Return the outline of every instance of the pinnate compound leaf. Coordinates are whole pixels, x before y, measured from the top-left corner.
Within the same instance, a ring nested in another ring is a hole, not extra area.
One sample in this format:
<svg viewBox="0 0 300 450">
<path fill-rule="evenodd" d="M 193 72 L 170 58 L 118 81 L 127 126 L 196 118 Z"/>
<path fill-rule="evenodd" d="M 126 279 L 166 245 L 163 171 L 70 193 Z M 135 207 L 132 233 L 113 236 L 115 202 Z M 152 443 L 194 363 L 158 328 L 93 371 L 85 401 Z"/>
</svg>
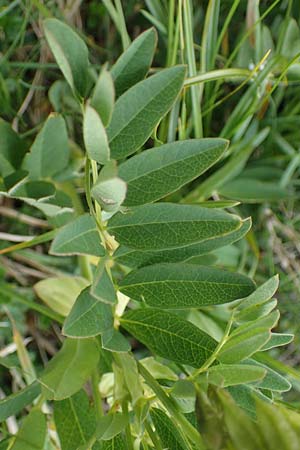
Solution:
<svg viewBox="0 0 300 450">
<path fill-rule="evenodd" d="M 88 285 L 88 281 L 84 277 L 62 276 L 57 277 L 51 277 L 40 281 L 34 285 L 34 289 L 38 297 L 46 303 L 50 308 L 63 316 L 67 316 L 81 291 Z"/>
<path fill-rule="evenodd" d="M 219 364 L 221 365 L 214 366 L 209 369 L 207 375 L 207 379 L 209 383 L 216 385 L 220 387 L 225 387 L 243 384 L 256 381 L 264 378 L 266 374 L 266 370 L 262 367 L 252 365 L 240 364 Z"/>
<path fill-rule="evenodd" d="M 86 214 L 77 218 L 60 229 L 54 239 L 50 248 L 50 254 L 59 255 L 68 255 L 81 254 L 99 256 L 104 256 L 105 251 L 101 243 L 100 238 L 95 221 L 90 215 Z"/>
<path fill-rule="evenodd" d="M 107 138 L 106 132 L 104 126 L 100 117 L 98 113 L 92 106 L 86 105 L 84 113 L 83 124 L 83 134 L 85 147 L 88 155 L 90 159 L 94 160 L 103 165 L 109 161 L 110 157 L 110 151 Z"/>
<path fill-rule="evenodd" d="M 167 312 L 149 308 L 140 310 L 130 311 L 121 318 L 121 325 L 137 339 L 149 348 L 153 353 L 182 364 L 187 364 L 195 367 L 199 367 L 210 357 L 216 346 L 216 341 L 196 327 L 196 326 L 174 314 Z"/>
<path fill-rule="evenodd" d="M 109 123 L 112 115 L 114 105 L 115 93 L 114 84 L 111 73 L 104 67 L 103 67 L 96 83 L 91 99 L 91 106 L 96 110 L 100 117 L 102 122 L 106 128 Z"/>
<path fill-rule="evenodd" d="M 96 419 L 94 407 L 90 405 L 89 399 L 85 391 L 82 390 L 74 395 L 64 400 L 54 402 L 54 419 L 57 432 L 60 440 L 61 450 L 77 450 L 79 446 L 87 443 L 95 431 L 96 425 Z"/>
<path fill-rule="evenodd" d="M 50 400 L 62 400 L 71 396 L 77 392 L 87 380 L 98 363 L 99 353 L 96 341 L 93 339 L 66 339 L 63 344 L 62 348 L 58 352 L 47 365 L 39 380 L 42 385 L 42 390 L 46 398 Z"/>
<path fill-rule="evenodd" d="M 222 211 L 218 211 L 200 207 L 193 205 L 182 205 L 167 203 L 157 203 L 139 206 L 130 209 L 125 213 L 118 213 L 108 221 L 108 229 L 116 238 L 120 243 L 130 247 L 142 250 L 157 250 L 178 248 L 197 243 L 225 235 L 239 228 L 242 224 L 239 217 Z"/>
<path fill-rule="evenodd" d="M 113 66 L 111 70 L 111 74 L 114 80 L 115 87 L 117 96 L 119 96 L 128 89 L 145 77 L 151 65 L 157 41 L 157 34 L 154 28 L 150 28 L 150 29 L 139 35 L 119 58 Z"/>
<path fill-rule="evenodd" d="M 150 413 L 153 423 L 155 427 L 155 432 L 159 437 L 162 443 L 164 448 L 175 450 L 186 450 L 187 447 L 176 427 L 173 423 L 171 419 L 161 410 L 157 408 L 152 408 Z"/>
<path fill-rule="evenodd" d="M 245 203 L 259 203 L 268 201 L 270 202 L 275 201 L 277 202 L 288 198 L 292 195 L 289 191 L 275 183 L 267 182 L 256 179 L 249 179 L 242 177 L 229 182 L 224 185 L 217 191 L 222 195 L 231 199 L 236 199 L 244 202 Z"/>
<path fill-rule="evenodd" d="M 9 447 L 12 450 L 39 450 L 43 449 L 45 444 L 46 438 L 47 428 L 46 417 L 43 413 L 38 410 L 32 410 L 29 415 L 25 417 L 19 430 L 15 438 L 13 445 Z"/>
<path fill-rule="evenodd" d="M 47 119 L 41 130 L 38 134 L 28 154 L 25 157 L 23 165 L 23 169 L 28 170 L 30 179 L 36 179 L 52 177 L 63 170 L 68 165 L 70 151 L 69 150 L 68 137 L 65 122 L 61 115 L 51 114 Z"/>
<path fill-rule="evenodd" d="M 52 52 L 65 78 L 73 90 L 76 90 L 83 98 L 86 92 L 88 81 L 88 69 L 89 65 L 88 54 L 88 50 L 83 40 L 69 26 L 58 20 L 53 18 L 44 20 L 44 25 L 45 35 Z"/>
<path fill-rule="evenodd" d="M 120 97 L 115 105 L 111 121 L 107 131 L 112 157 L 116 159 L 121 159 L 133 153 L 143 145 L 149 137 L 159 122 L 168 111 L 178 95 L 182 87 L 185 74 L 185 66 L 175 66 L 171 68 L 165 69 L 143 81 L 138 83 Z"/>
<path fill-rule="evenodd" d="M 32 403 L 35 398 L 40 394 L 41 390 L 39 383 L 36 381 L 17 392 L 6 397 L 0 400 L 0 422 L 2 422 L 9 417 L 18 413 L 24 408 L 28 405 Z"/>
<path fill-rule="evenodd" d="M 227 303 L 247 295 L 254 290 L 254 282 L 246 276 L 214 268 L 188 264 L 182 264 L 163 263 L 142 268 L 132 272 L 123 279 L 120 284 L 120 290 L 126 295 L 136 300 L 145 301 L 149 306 L 157 308 L 171 309 L 198 308 L 202 306 Z"/>
<path fill-rule="evenodd" d="M 74 338 L 84 338 L 96 336 L 105 331 L 113 327 L 113 318 L 111 306 L 109 304 L 105 303 L 91 295 L 89 286 L 79 294 L 68 316 L 65 321 L 62 331 L 64 335 Z"/>
<path fill-rule="evenodd" d="M 147 150 L 131 158 L 123 163 L 119 168 L 119 174 L 122 179 L 126 181 L 128 188 L 125 205 L 132 206 L 156 201 L 173 192 L 202 174 L 218 160 L 224 152 L 228 145 L 228 141 L 221 139 L 211 139 L 193 139 L 184 141 L 180 141 L 167 144 Z"/>
<path fill-rule="evenodd" d="M 160 251 L 140 251 L 121 245 L 114 254 L 114 259 L 118 262 L 129 267 L 136 268 L 162 262 L 191 262 L 195 257 L 204 255 L 220 247 L 231 244 L 240 239 L 250 230 L 251 224 L 251 220 L 250 218 L 243 221 L 241 227 L 237 230 L 220 237 L 210 239 L 201 243 L 175 249 Z"/>
</svg>

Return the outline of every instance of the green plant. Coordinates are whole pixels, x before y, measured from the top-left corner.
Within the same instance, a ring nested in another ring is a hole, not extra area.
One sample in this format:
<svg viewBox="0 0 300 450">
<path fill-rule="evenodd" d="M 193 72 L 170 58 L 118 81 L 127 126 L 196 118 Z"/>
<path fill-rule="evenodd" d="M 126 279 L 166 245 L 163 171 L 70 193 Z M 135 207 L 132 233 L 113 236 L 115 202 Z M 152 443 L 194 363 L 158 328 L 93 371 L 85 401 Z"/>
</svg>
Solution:
<svg viewBox="0 0 300 450">
<path fill-rule="evenodd" d="M 224 138 L 202 138 L 201 127 L 195 126 L 201 115 L 197 101 L 202 89 L 192 89 L 190 108 L 193 124 L 190 131 L 185 119 L 185 104 L 193 80 L 187 78 L 185 65 L 172 66 L 144 79 L 151 65 L 156 43 L 156 32 L 150 28 L 128 47 L 122 21 L 114 16 L 122 32 L 125 51 L 110 71 L 104 65 L 99 75 L 89 64 L 87 46 L 72 29 L 54 18 L 44 21 L 45 35 L 58 65 L 65 77 L 79 141 L 85 148 L 84 178 L 80 165 L 70 159 L 67 120 L 59 113 L 49 115 L 23 160 L 27 145 L 5 122 L 1 123 L 4 140 L 1 163 L 2 195 L 25 202 L 43 212 L 55 228 L 30 242 L 5 249 L 2 253 L 53 240 L 48 253 L 54 257 L 77 258 L 79 270 L 74 274 L 51 277 L 36 283 L 35 291 L 48 307 L 26 300 L 28 305 L 62 325 L 63 343 L 51 361 L 37 374 L 14 326 L 22 373 L 28 386 L 0 402 L 0 415 L 3 420 L 34 403 L 15 438 L 7 435 L 3 448 L 54 448 L 59 445 L 47 435 L 46 417 L 51 429 L 54 421 L 62 449 L 132 449 L 277 448 L 296 449 L 299 442 L 299 414 L 279 405 L 281 393 L 290 390 L 290 383 L 268 364 L 267 350 L 291 342 L 292 335 L 272 332 L 280 317 L 273 298 L 278 286 L 278 277 L 273 277 L 257 288 L 248 276 L 214 267 L 214 251 L 243 238 L 250 231 L 251 219 L 240 219 L 233 209 L 236 203 L 231 201 L 206 201 L 227 173 L 231 174 L 237 163 L 225 165 L 188 193 L 183 189 L 234 150 Z M 237 126 L 236 118 L 240 112 L 244 121 L 250 107 L 244 98 L 221 135 L 231 138 Z M 254 126 L 248 139 L 234 148 L 244 157 L 264 139 L 263 131 L 256 137 Z M 186 42 L 191 38 L 189 11 L 187 7 L 184 12 Z M 191 41 L 187 62 L 190 76 L 195 75 Z M 274 67 L 270 62 L 257 78 L 261 79 Z M 3 282 L 3 295 L 17 295 Z M 10 358 L 0 361 L 6 368 L 13 368 Z M 50 90 L 53 104 L 57 98 L 54 84 Z M 73 185 L 84 190 L 81 198 Z M 255 88 L 245 94 L 250 100 Z M 178 122 L 180 140 L 176 141 Z M 272 437 L 272 427 L 279 431 Z M 18 301 L 27 303 L 21 294 Z M 149 357 L 146 347 L 155 355 Z"/>
</svg>

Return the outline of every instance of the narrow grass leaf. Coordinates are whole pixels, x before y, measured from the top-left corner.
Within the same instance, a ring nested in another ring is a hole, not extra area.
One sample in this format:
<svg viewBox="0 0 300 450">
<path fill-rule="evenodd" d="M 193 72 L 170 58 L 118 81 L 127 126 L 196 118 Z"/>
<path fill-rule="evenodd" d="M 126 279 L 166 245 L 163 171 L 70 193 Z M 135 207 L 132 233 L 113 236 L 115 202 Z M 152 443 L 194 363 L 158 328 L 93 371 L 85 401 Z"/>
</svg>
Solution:
<svg viewBox="0 0 300 450">
<path fill-rule="evenodd" d="M 221 186 L 218 190 L 220 195 L 231 199 L 235 199 L 247 203 L 277 202 L 286 199 L 290 197 L 291 193 L 286 189 L 282 187 L 275 183 L 262 181 L 255 179 L 248 179 L 244 177 L 240 177 L 229 182 Z"/>
</svg>

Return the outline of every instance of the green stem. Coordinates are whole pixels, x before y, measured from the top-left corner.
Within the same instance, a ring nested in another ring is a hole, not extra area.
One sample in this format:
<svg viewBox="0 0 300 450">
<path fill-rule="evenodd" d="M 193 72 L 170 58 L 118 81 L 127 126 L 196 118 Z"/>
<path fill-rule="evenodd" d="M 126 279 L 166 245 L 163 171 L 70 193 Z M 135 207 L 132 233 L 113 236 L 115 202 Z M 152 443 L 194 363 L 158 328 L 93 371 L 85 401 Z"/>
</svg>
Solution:
<svg viewBox="0 0 300 450">
<path fill-rule="evenodd" d="M 38 0 L 31 0 L 31 2 L 39 11 L 45 18 L 49 18 L 52 17 L 52 14 L 50 10 L 42 3 Z"/>
<path fill-rule="evenodd" d="M 51 240 L 56 236 L 57 230 L 52 230 L 35 237 L 33 237 L 33 239 L 29 241 L 25 241 L 5 248 L 0 250 L 0 255 L 20 250 L 27 248 L 29 248 L 36 245 L 47 242 Z"/>
<path fill-rule="evenodd" d="M 142 375 L 146 382 L 156 395 L 161 402 L 169 412 L 173 418 L 181 428 L 182 432 L 182 435 L 188 437 L 196 446 L 197 450 L 205 450 L 206 448 L 202 438 L 198 431 L 194 428 L 190 422 L 179 412 L 176 405 L 173 401 L 162 388 L 159 384 L 148 371 L 141 363 L 137 362 L 139 372 Z"/>
<path fill-rule="evenodd" d="M 101 396 L 99 390 L 99 376 L 98 371 L 99 370 L 95 369 L 92 374 L 91 380 L 92 384 L 92 389 L 94 402 L 96 413 L 96 417 L 98 421 L 103 415 L 104 414 L 102 406 L 102 401 Z"/>
<path fill-rule="evenodd" d="M 150 424 L 148 419 L 145 419 L 144 424 L 147 431 L 153 443 L 156 450 L 163 450 L 162 444 L 161 443 L 156 434 L 152 428 L 151 424 Z"/>
<path fill-rule="evenodd" d="M 131 432 L 129 420 L 127 426 L 126 424 L 125 432 L 127 447 L 125 447 L 129 450 L 134 450 L 133 442 Z M 122 411 L 124 414 L 124 415 L 128 416 L 128 403 L 129 402 L 126 401 L 122 402 Z"/>
<path fill-rule="evenodd" d="M 228 322 L 223 336 L 221 340 L 212 354 L 201 367 L 192 374 L 189 378 L 190 380 L 194 380 L 202 373 L 208 370 L 208 369 L 215 361 L 220 351 L 227 341 L 230 333 L 233 322 L 233 313 L 232 315 Z"/>
</svg>

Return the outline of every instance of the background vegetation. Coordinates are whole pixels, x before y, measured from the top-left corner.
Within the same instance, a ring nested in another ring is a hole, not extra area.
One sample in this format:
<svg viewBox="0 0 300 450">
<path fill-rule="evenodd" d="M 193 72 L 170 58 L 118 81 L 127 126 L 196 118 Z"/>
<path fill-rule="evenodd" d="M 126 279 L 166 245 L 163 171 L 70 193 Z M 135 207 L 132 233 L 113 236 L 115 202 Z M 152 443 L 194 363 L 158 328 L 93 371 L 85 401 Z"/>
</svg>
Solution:
<svg viewBox="0 0 300 450">
<path fill-rule="evenodd" d="M 217 449 L 252 448 L 277 448 L 280 439 L 282 450 L 299 447 L 299 404 L 300 376 L 299 367 L 300 221 L 299 209 L 300 83 L 300 12 L 298 2 L 290 0 L 260 1 L 256 0 L 214 1 L 163 0 L 133 1 L 64 1 L 17 0 L 0 2 L 0 170 L 1 174 L 0 283 L 1 343 L 0 358 L 1 397 L 5 399 L 29 385 L 61 347 L 60 315 L 66 305 L 60 293 L 55 299 L 58 303 L 53 309 L 53 286 L 39 290 L 38 282 L 54 277 L 84 274 L 84 269 L 76 256 L 60 257 L 48 254 L 49 242 L 54 236 L 54 230 L 70 221 L 74 214 L 88 209 L 85 196 L 85 159 L 81 111 L 73 92 L 63 76 L 45 38 L 43 20 L 54 17 L 72 26 L 88 47 L 94 81 L 106 63 L 109 70 L 123 51 L 145 30 L 155 26 L 159 38 L 149 74 L 159 73 L 160 69 L 184 63 L 188 68 L 183 94 L 152 134 L 143 148 L 158 146 L 162 143 L 191 138 L 218 137 L 230 140 L 230 145 L 220 160 L 202 175 L 166 197 L 167 202 L 197 204 L 213 200 L 243 218 L 252 217 L 252 228 L 241 240 L 201 256 L 199 262 L 247 275 L 259 286 L 278 273 L 280 282 L 276 295 L 281 316 L 276 332 L 295 335 L 293 341 L 264 353 L 264 363 L 277 370 L 293 386 L 289 391 L 276 394 L 277 412 L 267 402 L 258 407 L 258 425 L 271 432 L 261 443 L 255 442 L 255 423 L 243 416 L 242 426 L 249 431 L 248 437 L 239 436 L 238 429 L 230 419 L 238 407 L 224 389 L 202 400 L 202 406 L 209 401 L 209 412 L 200 424 L 207 448 Z M 61 113 L 67 123 L 70 157 L 62 173 L 53 172 L 57 193 L 45 201 L 26 193 L 7 195 L 7 186 L 17 186 L 20 175 L 16 169 L 15 179 L 9 179 L 10 168 L 19 169 L 23 158 L 51 112 Z M 10 437 L 20 429 L 27 407 L 26 401 L 23 408 L 15 410 L 2 424 L 2 448 L 25 449 L 23 441 L 19 444 Z M 152 422 L 157 430 L 162 422 L 161 443 L 143 439 L 143 448 L 165 448 L 186 448 L 176 436 L 164 442 L 169 424 L 157 409 L 152 411 Z M 204 310 L 206 325 L 198 324 L 213 334 L 222 329 L 228 318 L 224 309 Z M 283 404 L 289 407 L 295 435 L 272 436 L 271 431 L 287 412 L 280 409 Z M 47 422 L 51 431 L 45 444 L 31 448 L 58 448 L 51 419 Z M 134 354 L 139 359 L 150 355 L 145 347 L 132 339 Z M 18 149 L 18 158 L 4 153 L 10 145 Z M 62 284 L 63 292 L 74 298 L 74 287 Z M 139 432 L 133 429 L 135 448 L 140 448 Z M 101 387 L 103 396 L 109 391 L 109 384 Z M 86 399 L 78 397 L 73 401 L 83 405 Z M 8 133 L 11 125 L 20 138 Z M 121 277 L 120 268 L 115 266 L 115 277 Z M 188 404 L 189 393 L 184 390 L 183 399 Z M 220 419 L 222 432 L 214 433 Z M 165 375 L 169 388 L 173 381 Z M 42 237 L 30 243 L 32 236 Z M 169 366 L 178 375 L 178 367 Z M 98 262 L 91 259 L 92 268 Z M 111 372 L 102 367 L 103 373 Z"/>
</svg>

